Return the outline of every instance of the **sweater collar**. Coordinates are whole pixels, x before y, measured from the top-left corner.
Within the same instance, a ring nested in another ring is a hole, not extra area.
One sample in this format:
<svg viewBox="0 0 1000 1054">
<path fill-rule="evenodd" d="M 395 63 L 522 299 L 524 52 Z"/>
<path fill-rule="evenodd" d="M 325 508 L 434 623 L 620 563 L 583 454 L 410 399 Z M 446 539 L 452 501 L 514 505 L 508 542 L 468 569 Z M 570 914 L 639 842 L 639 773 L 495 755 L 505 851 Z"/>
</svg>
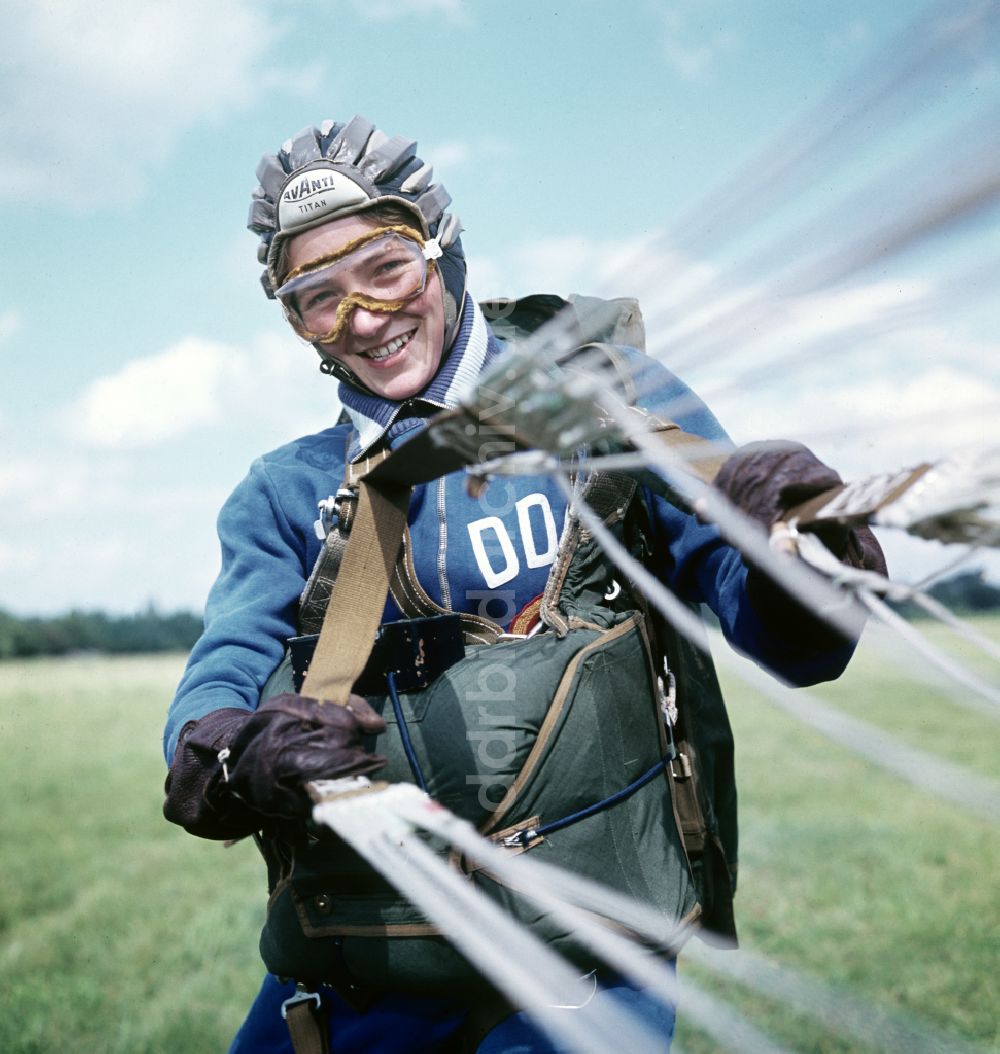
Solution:
<svg viewBox="0 0 1000 1054">
<path fill-rule="evenodd" d="M 354 434 L 348 454 L 351 463 L 360 457 L 384 436 L 391 440 L 414 426 L 416 422 L 432 415 L 439 410 L 453 408 L 472 392 L 483 369 L 492 362 L 501 349 L 501 345 L 488 326 L 479 307 L 467 293 L 461 325 L 450 353 L 425 389 L 402 402 L 389 400 L 373 394 L 362 392 L 343 381 L 340 385 L 339 397 L 354 426 Z"/>
</svg>

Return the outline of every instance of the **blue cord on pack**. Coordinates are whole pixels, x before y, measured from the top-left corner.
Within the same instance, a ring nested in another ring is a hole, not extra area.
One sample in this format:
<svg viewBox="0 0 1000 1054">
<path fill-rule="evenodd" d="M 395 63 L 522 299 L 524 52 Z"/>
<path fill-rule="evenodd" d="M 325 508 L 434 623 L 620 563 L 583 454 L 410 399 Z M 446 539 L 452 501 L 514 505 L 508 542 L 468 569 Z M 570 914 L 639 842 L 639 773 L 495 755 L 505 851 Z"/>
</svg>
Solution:
<svg viewBox="0 0 1000 1054">
<path fill-rule="evenodd" d="M 420 789 L 427 793 L 428 787 L 418 760 L 415 753 L 396 687 L 394 672 L 389 672 L 386 677 L 391 702 L 399 729 L 403 747 L 413 775 Z"/>
<path fill-rule="evenodd" d="M 627 786 L 604 799 L 564 817 L 535 828 L 518 832 L 510 837 L 510 841 L 525 847 L 534 839 L 569 826 L 616 804 L 636 792 L 664 772 L 672 759 L 672 755 L 668 754 L 659 760 L 648 770 Z"/>
</svg>

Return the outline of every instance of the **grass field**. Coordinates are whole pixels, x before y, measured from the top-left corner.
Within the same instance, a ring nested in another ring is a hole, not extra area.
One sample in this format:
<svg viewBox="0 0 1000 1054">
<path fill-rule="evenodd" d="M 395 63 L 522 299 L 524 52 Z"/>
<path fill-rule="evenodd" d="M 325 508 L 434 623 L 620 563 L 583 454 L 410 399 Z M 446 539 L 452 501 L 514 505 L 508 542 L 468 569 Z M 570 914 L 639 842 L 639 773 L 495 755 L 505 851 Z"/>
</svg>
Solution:
<svg viewBox="0 0 1000 1054">
<path fill-rule="evenodd" d="M 261 978 L 255 940 L 263 912 L 263 870 L 251 844 L 225 848 L 189 837 L 160 818 L 163 767 L 159 745 L 163 712 L 181 668 L 179 656 L 149 658 L 85 658 L 0 665 L 1 770 L 6 791 L 0 806 L 0 1054 L 58 1051 L 147 1054 L 223 1052 Z M 870 1005 L 983 1050 L 997 1050 L 1000 960 L 1000 831 L 869 766 L 733 683 L 727 690 L 737 737 L 742 809 L 742 853 L 738 916 L 745 946 Z M 933 687 L 916 688 L 871 648 L 863 649 L 846 678 L 822 690 L 822 697 L 905 740 L 995 779 L 999 777 L 997 724 L 953 706 Z M 715 979 L 702 965 L 682 966 L 682 973 L 765 1027 L 790 1050 L 833 1051 L 902 1049 L 844 1039 L 776 1002 Z M 682 1013 L 677 1046 L 692 1054 L 717 1049 Z M 1000 620 L 981 624 L 1000 637 Z"/>
</svg>

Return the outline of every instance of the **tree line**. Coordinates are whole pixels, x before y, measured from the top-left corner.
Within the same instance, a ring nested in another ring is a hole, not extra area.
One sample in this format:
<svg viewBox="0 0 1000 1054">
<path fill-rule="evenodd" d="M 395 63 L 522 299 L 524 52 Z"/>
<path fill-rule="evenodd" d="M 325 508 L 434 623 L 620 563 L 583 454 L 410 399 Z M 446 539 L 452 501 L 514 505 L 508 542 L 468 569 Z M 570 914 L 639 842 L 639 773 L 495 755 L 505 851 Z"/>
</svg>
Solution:
<svg viewBox="0 0 1000 1054">
<path fill-rule="evenodd" d="M 72 611 L 63 615 L 22 617 L 0 610 L 0 659 L 61 655 L 77 652 L 88 651 L 117 654 L 190 650 L 202 630 L 202 617 L 189 612 L 162 613 L 150 606 L 143 611 L 125 615 L 112 615 L 99 611 Z"/>
<path fill-rule="evenodd" d="M 114 654 L 190 650 L 202 631 L 202 618 L 190 612 L 161 613 L 151 605 L 143 611 L 126 615 L 112 615 L 98 611 L 72 611 L 63 615 L 22 617 L 0 610 L 0 660 L 91 651 Z M 933 585 L 926 591 L 957 614 L 985 613 L 1000 610 L 1000 587 L 990 582 L 979 569 L 953 575 Z M 900 613 L 909 618 L 923 618 L 926 613 L 910 601 L 895 605 Z"/>
<path fill-rule="evenodd" d="M 942 579 L 924 591 L 958 615 L 984 614 L 1000 610 L 1000 587 L 988 580 L 983 570 L 973 569 Z M 908 618 L 928 617 L 926 611 L 909 600 L 893 605 L 899 613 Z"/>
</svg>

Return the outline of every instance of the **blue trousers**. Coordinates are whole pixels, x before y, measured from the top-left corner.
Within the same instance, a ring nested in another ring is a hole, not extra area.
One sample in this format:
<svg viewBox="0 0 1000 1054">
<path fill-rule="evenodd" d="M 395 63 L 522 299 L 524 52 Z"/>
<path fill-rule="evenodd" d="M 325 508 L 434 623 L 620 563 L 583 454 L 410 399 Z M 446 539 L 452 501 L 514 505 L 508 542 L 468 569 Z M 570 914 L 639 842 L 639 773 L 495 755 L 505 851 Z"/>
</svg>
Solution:
<svg viewBox="0 0 1000 1054">
<path fill-rule="evenodd" d="M 457 1051 L 458 1033 L 468 1009 L 451 1000 L 387 994 L 364 1013 L 358 1014 L 326 988 L 322 994 L 330 1016 L 331 1051 L 335 1054 L 453 1054 Z M 268 973 L 244 1023 L 230 1047 L 229 1054 L 293 1054 L 288 1028 L 280 1013 L 281 1003 L 295 993 L 293 984 L 282 984 Z M 662 1053 L 669 1051 L 674 1028 L 673 1010 L 623 982 L 612 980 L 601 986 L 592 1000 L 582 1008 L 564 1012 L 584 1015 L 599 1012 L 608 1000 L 618 1000 L 653 1027 L 663 1037 Z M 476 1054 L 558 1054 L 559 1049 L 520 1012 L 498 1023 L 480 1043 Z"/>
</svg>

